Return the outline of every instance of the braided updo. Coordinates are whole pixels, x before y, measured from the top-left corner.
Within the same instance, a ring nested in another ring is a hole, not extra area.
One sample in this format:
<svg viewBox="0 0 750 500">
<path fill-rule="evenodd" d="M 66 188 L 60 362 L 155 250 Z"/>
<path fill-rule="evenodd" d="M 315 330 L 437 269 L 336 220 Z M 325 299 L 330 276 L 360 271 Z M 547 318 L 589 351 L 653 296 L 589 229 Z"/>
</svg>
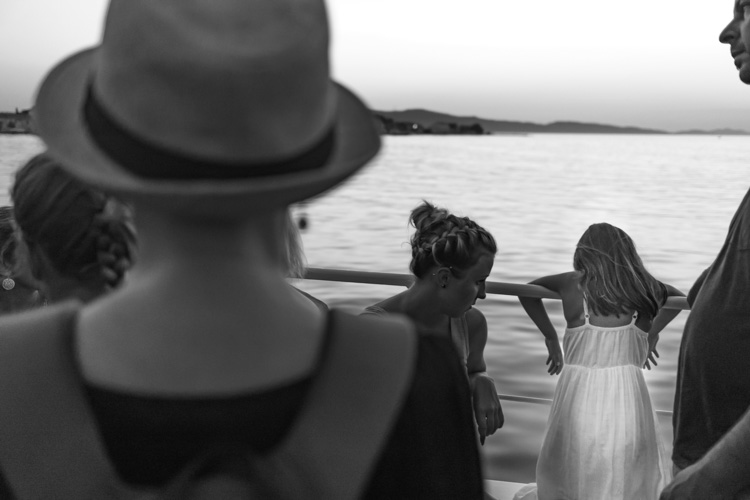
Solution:
<svg viewBox="0 0 750 500">
<path fill-rule="evenodd" d="M 15 246 L 16 246 L 15 238 L 13 208 L 9 206 L 2 206 L 0 209 L 0 264 L 2 275 L 10 275 L 14 265 Z"/>
<path fill-rule="evenodd" d="M 492 235 L 485 229 L 467 217 L 457 217 L 444 209 L 435 206 L 426 201 L 412 210 L 409 223 L 416 229 L 411 239 L 412 257 L 410 269 L 417 278 L 421 278 L 435 266 L 449 267 L 454 274 L 469 268 L 477 262 L 480 255 L 484 250 L 493 254 L 497 253 L 497 245 Z"/>
<path fill-rule="evenodd" d="M 82 183 L 65 171 L 44 152 L 32 158 L 17 171 L 11 194 L 14 205 L 16 222 L 31 252 L 36 246 L 43 251 L 56 271 L 64 276 L 95 285 L 98 283 L 105 287 L 116 286 L 122 279 L 124 273 L 131 261 L 135 238 L 129 210 L 115 199 Z"/>
</svg>

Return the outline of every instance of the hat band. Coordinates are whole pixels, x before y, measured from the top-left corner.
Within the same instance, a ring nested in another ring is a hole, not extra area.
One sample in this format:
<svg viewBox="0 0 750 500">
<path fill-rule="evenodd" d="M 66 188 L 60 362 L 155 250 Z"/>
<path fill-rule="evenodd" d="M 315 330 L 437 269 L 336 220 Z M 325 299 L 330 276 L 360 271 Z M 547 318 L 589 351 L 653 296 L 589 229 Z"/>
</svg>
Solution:
<svg viewBox="0 0 750 500">
<path fill-rule="evenodd" d="M 270 176 L 316 169 L 324 165 L 333 151 L 334 139 L 334 131 L 333 127 L 324 135 L 323 139 L 301 154 L 282 161 L 255 163 L 230 163 L 199 159 L 179 154 L 145 142 L 133 136 L 114 120 L 100 104 L 94 94 L 93 89 L 89 86 L 84 107 L 84 121 L 94 142 L 111 158 L 121 166 L 137 176 L 152 179 L 232 179 Z"/>
</svg>

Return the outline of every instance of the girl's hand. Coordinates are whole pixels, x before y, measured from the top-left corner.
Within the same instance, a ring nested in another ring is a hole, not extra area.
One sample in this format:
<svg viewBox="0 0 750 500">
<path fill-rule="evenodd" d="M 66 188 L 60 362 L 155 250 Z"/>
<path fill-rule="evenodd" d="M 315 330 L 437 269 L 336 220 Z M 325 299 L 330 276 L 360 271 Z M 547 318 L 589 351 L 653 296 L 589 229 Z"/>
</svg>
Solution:
<svg viewBox="0 0 750 500">
<path fill-rule="evenodd" d="M 558 339 L 544 339 L 548 350 L 548 357 L 545 364 L 549 365 L 548 372 L 551 375 L 555 375 L 560 373 L 564 364 L 564 360 L 562 351 Z"/>
<path fill-rule="evenodd" d="M 660 357 L 656 349 L 656 345 L 659 339 L 659 335 L 649 336 L 648 357 L 644 365 L 645 368 L 651 370 L 651 363 L 653 366 L 657 366 L 656 358 Z"/>
</svg>

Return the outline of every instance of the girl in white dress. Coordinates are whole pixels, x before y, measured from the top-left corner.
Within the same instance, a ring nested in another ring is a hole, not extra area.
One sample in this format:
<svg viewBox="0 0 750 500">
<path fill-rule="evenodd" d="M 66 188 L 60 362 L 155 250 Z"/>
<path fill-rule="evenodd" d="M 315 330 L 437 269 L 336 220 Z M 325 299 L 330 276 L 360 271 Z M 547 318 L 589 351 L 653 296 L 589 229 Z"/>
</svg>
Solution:
<svg viewBox="0 0 750 500">
<path fill-rule="evenodd" d="M 659 332 L 680 312 L 676 309 L 661 309 L 669 295 L 685 295 L 673 287 L 659 282 L 645 269 L 632 240 L 624 231 L 609 224 L 601 223 L 590 226 L 579 241 L 574 256 L 574 271 L 540 278 L 531 282 L 559 293 L 567 326 L 563 342 L 565 369 L 550 357 L 550 373 L 560 373 L 536 470 L 536 484 L 528 485 L 516 494 L 515 499 L 564 500 L 655 500 L 671 478 L 670 465 L 665 445 L 659 436 L 658 423 L 641 369 L 654 363 Z M 544 335 L 549 349 L 559 346 L 557 334 L 540 299 L 521 297 L 520 301 L 527 313 Z"/>
</svg>

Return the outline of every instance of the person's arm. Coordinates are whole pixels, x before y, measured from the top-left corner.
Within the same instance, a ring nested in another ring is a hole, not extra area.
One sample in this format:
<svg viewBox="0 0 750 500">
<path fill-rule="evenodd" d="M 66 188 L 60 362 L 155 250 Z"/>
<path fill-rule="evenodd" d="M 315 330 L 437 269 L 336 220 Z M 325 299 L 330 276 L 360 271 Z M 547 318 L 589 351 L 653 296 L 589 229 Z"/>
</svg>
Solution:
<svg viewBox="0 0 750 500">
<path fill-rule="evenodd" d="M 710 268 L 709 266 L 701 273 L 692 286 L 689 291 L 687 297 L 688 304 L 692 307 L 693 304 L 704 283 Z"/>
<path fill-rule="evenodd" d="M 731 430 L 726 434 L 697 462 L 678 473 L 672 482 L 661 493 L 660 500 L 702 499 L 707 498 L 718 500 L 729 500 L 737 498 L 750 498 L 750 429 L 750 410 L 748 410 Z"/>
<path fill-rule="evenodd" d="M 467 359 L 467 370 L 471 388 L 473 409 L 478 428 L 481 444 L 484 444 L 486 436 L 491 435 L 504 424 L 504 417 L 494 381 L 486 371 L 486 365 L 483 355 L 488 336 L 488 329 L 486 319 L 479 309 L 473 308 L 467 314 L 467 318 L 469 342 L 469 351 Z"/>
<path fill-rule="evenodd" d="M 648 357 L 644 367 L 650 370 L 652 365 L 657 366 L 656 360 L 659 356 L 656 346 L 659 339 L 659 333 L 682 311 L 679 309 L 669 309 L 661 307 L 658 312 L 652 323 L 648 333 Z M 676 296 L 685 297 L 684 293 L 671 285 L 665 284 L 667 291 L 667 296 Z"/>
<path fill-rule="evenodd" d="M 557 332 L 551 322 L 541 299 L 528 297 L 519 297 L 519 300 L 527 314 L 545 337 L 545 342 L 548 352 L 548 357 L 546 363 L 548 366 L 548 373 L 552 375 L 560 373 L 564 364 L 563 354 L 561 349 Z M 564 273 L 558 275 L 546 276 L 535 280 L 529 283 L 545 287 L 554 292 L 559 293 L 569 279 L 570 273 Z"/>
</svg>

